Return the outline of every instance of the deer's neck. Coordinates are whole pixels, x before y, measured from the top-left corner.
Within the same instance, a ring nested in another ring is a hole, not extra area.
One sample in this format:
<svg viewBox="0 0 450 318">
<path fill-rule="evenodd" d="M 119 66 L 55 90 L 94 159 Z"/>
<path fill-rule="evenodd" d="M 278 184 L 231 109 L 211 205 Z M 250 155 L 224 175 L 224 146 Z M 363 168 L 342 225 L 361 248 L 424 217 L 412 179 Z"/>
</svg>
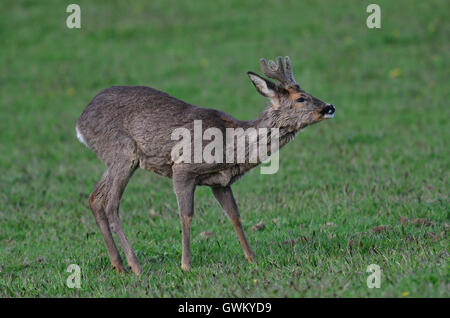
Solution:
<svg viewBox="0 0 450 318">
<path fill-rule="evenodd" d="M 252 127 L 257 129 L 260 128 L 275 128 L 274 125 L 269 109 L 265 109 L 256 119 L 246 122 L 247 126 L 246 128 Z"/>
<path fill-rule="evenodd" d="M 246 128 L 252 127 L 256 129 L 261 128 L 266 128 L 270 130 L 270 128 L 279 128 L 279 147 L 282 147 L 293 139 L 300 130 L 304 129 L 308 125 L 300 123 L 294 127 L 293 127 L 283 120 L 282 116 L 278 112 L 268 108 L 261 113 L 256 119 L 246 122 Z"/>
</svg>

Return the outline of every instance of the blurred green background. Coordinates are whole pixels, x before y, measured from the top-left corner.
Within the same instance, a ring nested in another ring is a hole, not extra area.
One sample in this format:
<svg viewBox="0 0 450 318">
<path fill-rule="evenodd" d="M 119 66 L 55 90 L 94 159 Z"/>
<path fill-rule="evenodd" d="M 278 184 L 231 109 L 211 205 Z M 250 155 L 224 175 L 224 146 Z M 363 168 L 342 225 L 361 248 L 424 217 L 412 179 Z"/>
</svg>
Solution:
<svg viewBox="0 0 450 318">
<path fill-rule="evenodd" d="M 81 8 L 81 29 L 66 28 L 66 1 L 0 1 L 0 295 L 4 297 L 29 296 L 212 297 L 449 297 L 448 235 L 449 209 L 449 24 L 450 3 L 445 0 L 419 1 L 375 1 L 381 8 L 381 29 L 368 29 L 366 25 L 368 1 L 75 1 Z M 181 238 L 176 202 L 170 180 L 139 170 L 129 184 L 121 204 L 122 223 L 145 272 L 140 276 L 115 274 L 111 268 L 104 244 L 86 201 L 105 166 L 75 138 L 75 121 L 89 101 L 101 90 L 112 85 L 142 85 L 154 87 L 193 104 L 225 111 L 240 119 L 254 119 L 267 103 L 255 90 L 245 74 L 248 70 L 259 72 L 259 58 L 274 58 L 280 55 L 290 55 L 296 79 L 307 92 L 338 107 L 335 118 L 307 129 L 280 152 L 280 171 L 274 175 L 260 175 L 256 168 L 234 186 L 244 225 L 259 263 L 247 265 L 233 229 L 206 187 L 197 190 L 192 235 L 192 271 L 186 274 L 180 270 Z M 67 288 L 67 265 L 77 263 L 82 269 L 81 290 Z M 382 268 L 381 289 L 368 289 L 366 267 L 376 263 Z M 252 226 L 261 221 L 265 224 L 264 230 L 252 231 Z"/>
</svg>

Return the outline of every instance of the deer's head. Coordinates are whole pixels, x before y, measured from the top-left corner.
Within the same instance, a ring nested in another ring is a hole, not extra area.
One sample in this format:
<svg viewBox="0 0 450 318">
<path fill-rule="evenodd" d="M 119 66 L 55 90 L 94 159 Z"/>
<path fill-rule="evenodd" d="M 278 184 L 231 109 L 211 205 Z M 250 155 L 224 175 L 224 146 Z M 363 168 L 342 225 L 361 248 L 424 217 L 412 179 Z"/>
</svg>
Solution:
<svg viewBox="0 0 450 318">
<path fill-rule="evenodd" d="M 313 96 L 301 89 L 294 78 L 289 57 L 285 57 L 285 66 L 281 57 L 278 57 L 278 64 L 270 60 L 268 64 L 264 59 L 260 59 L 261 68 L 263 72 L 267 77 L 278 80 L 281 84 L 276 84 L 252 72 L 247 73 L 259 93 L 269 99 L 271 103 L 269 111 L 271 116 L 279 128 L 284 127 L 294 129 L 298 129 L 333 117 L 335 112 L 335 107 Z"/>
</svg>

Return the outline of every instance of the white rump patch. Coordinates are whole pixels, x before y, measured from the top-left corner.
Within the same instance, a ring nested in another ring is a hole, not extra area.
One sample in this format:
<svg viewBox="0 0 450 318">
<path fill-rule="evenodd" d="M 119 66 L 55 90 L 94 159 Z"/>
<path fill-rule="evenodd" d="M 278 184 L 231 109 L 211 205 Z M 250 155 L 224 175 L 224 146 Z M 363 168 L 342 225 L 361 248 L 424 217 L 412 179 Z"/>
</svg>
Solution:
<svg viewBox="0 0 450 318">
<path fill-rule="evenodd" d="M 88 146 L 82 135 L 79 130 L 77 126 L 76 127 L 76 133 L 78 140 L 86 146 L 88 147 Z"/>
</svg>

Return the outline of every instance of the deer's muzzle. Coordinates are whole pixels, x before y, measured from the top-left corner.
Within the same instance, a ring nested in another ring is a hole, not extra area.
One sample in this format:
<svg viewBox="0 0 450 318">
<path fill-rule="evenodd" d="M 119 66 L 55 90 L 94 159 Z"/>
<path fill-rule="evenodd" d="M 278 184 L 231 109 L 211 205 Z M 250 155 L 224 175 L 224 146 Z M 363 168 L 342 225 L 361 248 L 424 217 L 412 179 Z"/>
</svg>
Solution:
<svg viewBox="0 0 450 318">
<path fill-rule="evenodd" d="M 321 112 L 322 116 L 325 118 L 333 118 L 334 116 L 335 111 L 335 107 L 333 105 L 329 104 L 330 105 L 325 106 Z"/>
</svg>

